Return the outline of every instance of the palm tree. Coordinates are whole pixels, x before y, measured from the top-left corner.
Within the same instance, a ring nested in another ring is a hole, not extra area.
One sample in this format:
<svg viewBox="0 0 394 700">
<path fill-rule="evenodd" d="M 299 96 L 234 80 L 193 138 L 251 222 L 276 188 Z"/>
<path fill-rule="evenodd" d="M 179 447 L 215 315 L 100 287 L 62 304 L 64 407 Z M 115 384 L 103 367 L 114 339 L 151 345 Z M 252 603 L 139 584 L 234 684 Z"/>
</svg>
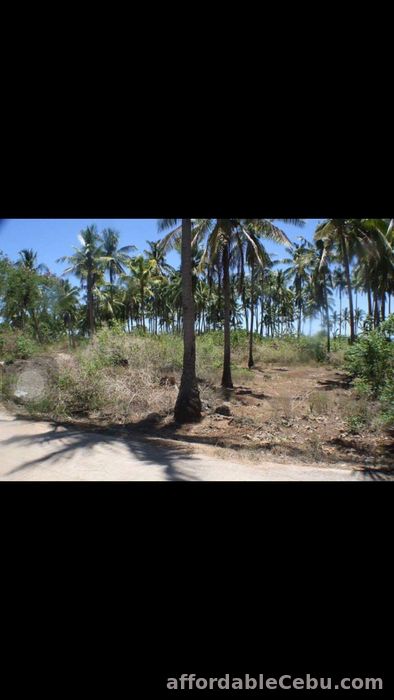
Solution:
<svg viewBox="0 0 394 700">
<path fill-rule="evenodd" d="M 332 278 L 334 289 L 339 291 L 339 316 L 338 318 L 339 322 L 339 335 L 341 338 L 342 332 L 342 293 L 346 286 L 346 284 L 342 270 L 337 266 L 332 273 Z"/>
<path fill-rule="evenodd" d="M 359 260 L 356 272 L 359 286 L 366 289 L 368 295 L 369 315 L 372 315 L 372 302 L 371 295 L 373 295 L 374 304 L 373 313 L 375 326 L 386 319 L 386 296 L 390 297 L 394 287 L 394 237 L 393 220 L 387 219 L 362 219 L 357 222 L 356 230 L 361 243 L 359 255 Z"/>
<path fill-rule="evenodd" d="M 297 337 L 301 336 L 302 319 L 305 308 L 305 291 L 307 287 L 310 275 L 310 269 L 315 253 L 314 247 L 304 238 L 300 237 L 301 244 L 294 243 L 287 250 L 291 257 L 285 259 L 281 262 L 290 266 L 284 271 L 287 278 L 292 278 L 294 291 L 294 300 L 297 311 L 298 320 L 297 331 Z"/>
<path fill-rule="evenodd" d="M 110 283 L 110 290 L 111 306 L 113 306 L 114 288 L 115 282 L 117 275 L 124 274 L 125 270 L 125 266 L 130 258 L 129 253 L 137 248 L 132 245 L 127 245 L 120 248 L 118 247 L 120 238 L 120 234 L 115 229 L 107 228 L 102 231 L 102 241 L 103 255 L 107 258 L 105 266 L 109 273 Z"/>
<path fill-rule="evenodd" d="M 68 335 L 70 344 L 75 348 L 74 327 L 77 319 L 79 308 L 79 291 L 77 287 L 73 287 L 68 280 L 58 280 L 59 288 L 56 306 L 56 310 L 63 322 Z"/>
<path fill-rule="evenodd" d="M 255 257 L 257 263 L 264 269 L 265 251 L 261 244 L 261 238 L 268 238 L 279 243 L 291 244 L 284 232 L 275 225 L 272 220 L 262 219 L 199 219 L 195 221 L 194 240 L 200 240 L 207 239 L 206 246 L 202 262 L 205 262 L 205 257 L 209 257 L 211 262 L 219 262 L 222 270 L 224 305 L 224 353 L 222 383 L 223 388 L 232 388 L 231 364 L 230 317 L 231 299 L 230 266 L 236 252 L 240 252 L 245 244 L 249 245 Z M 299 225 L 304 224 L 299 220 L 281 220 L 285 222 L 295 223 Z"/>
<path fill-rule="evenodd" d="M 172 275 L 174 271 L 173 267 L 166 262 L 160 241 L 146 241 L 150 249 L 143 251 L 149 262 L 152 279 L 152 312 L 151 325 L 153 325 L 155 334 L 158 332 L 158 317 L 161 300 L 166 284 L 168 280 L 167 275 Z"/>
<path fill-rule="evenodd" d="M 68 262 L 69 266 L 62 274 L 75 274 L 81 281 L 81 286 L 86 282 L 87 295 L 88 327 L 90 335 L 93 335 L 95 331 L 95 303 L 94 296 L 97 283 L 102 277 L 104 269 L 108 261 L 101 246 L 102 242 L 95 225 L 91 225 L 84 230 L 79 234 L 80 248 L 75 248 L 75 253 L 71 256 L 65 256 L 59 259 L 58 262 Z"/>
<path fill-rule="evenodd" d="M 336 309 L 335 309 L 332 315 L 332 320 L 333 334 L 334 338 L 336 338 L 339 328 L 339 315 Z"/>
<path fill-rule="evenodd" d="M 357 238 L 356 225 L 356 221 L 349 219 L 328 219 L 317 227 L 315 234 L 315 241 L 323 243 L 325 250 L 323 260 L 326 255 L 330 256 L 333 252 L 335 248 L 341 259 L 344 269 L 349 302 L 350 332 L 350 342 L 353 343 L 355 339 L 355 329 L 353 299 L 350 269 L 351 250 L 352 246 Z"/>
<path fill-rule="evenodd" d="M 314 270 L 312 274 L 313 290 L 313 302 L 316 309 L 321 309 L 325 320 L 327 341 L 327 353 L 329 354 L 331 350 L 330 335 L 331 324 L 330 319 L 330 298 L 332 294 L 332 280 L 325 248 L 323 240 L 317 240 L 316 245 Z"/>
<path fill-rule="evenodd" d="M 388 238 L 390 230 L 390 219 L 328 219 L 317 227 L 314 240 L 323 242 L 325 249 L 325 255 L 331 255 L 336 253 L 336 259 L 340 259 L 344 269 L 349 306 L 350 342 L 354 342 L 356 336 L 350 263 L 353 256 L 357 256 L 360 261 L 366 253 L 374 255 L 379 251 L 389 263 L 390 268 L 394 270 L 393 251 Z M 375 314 L 378 306 L 375 302 Z M 376 288 L 376 303 L 378 293 Z"/>
<path fill-rule="evenodd" d="M 30 279 L 25 279 L 23 285 L 25 292 L 23 296 L 23 301 L 22 306 L 24 310 L 28 312 L 31 317 L 37 339 L 41 342 L 42 336 L 40 326 L 37 316 L 36 309 L 36 304 L 32 303 L 33 297 L 37 303 L 41 295 L 40 280 L 39 278 L 45 275 L 49 276 L 49 268 L 44 264 L 38 264 L 37 259 L 37 253 L 32 249 L 24 249 L 19 252 L 20 260 L 15 263 L 15 267 L 24 272 Z M 35 299 L 35 292 L 39 295 Z"/>
<path fill-rule="evenodd" d="M 238 269 L 237 284 L 238 290 L 241 296 L 246 325 L 246 329 L 249 334 L 249 347 L 248 368 L 251 369 L 254 365 L 253 350 L 254 330 L 255 312 L 257 291 L 258 273 L 259 268 L 263 272 L 272 266 L 272 261 L 259 238 L 260 233 L 257 233 L 253 224 L 246 223 L 242 234 L 235 232 L 234 236 L 233 253 L 233 257 Z M 245 264 L 248 265 L 250 272 L 250 279 L 245 279 L 244 272 Z M 250 324 L 246 317 L 248 302 L 250 311 Z M 246 232 L 249 237 L 245 236 Z"/>
<path fill-rule="evenodd" d="M 345 335 L 347 335 L 347 326 L 349 325 L 350 321 L 350 316 L 348 308 L 347 307 L 343 310 L 342 317 L 342 323 L 343 321 L 345 331 Z"/>
<path fill-rule="evenodd" d="M 29 270 L 38 274 L 49 274 L 49 268 L 44 264 L 37 264 L 37 254 L 34 250 L 30 249 L 24 249 L 19 252 L 20 260 L 16 264 L 17 267 L 21 267 L 27 270 Z"/>
<path fill-rule="evenodd" d="M 174 412 L 175 420 L 182 423 L 198 421 L 201 417 L 201 403 L 196 374 L 195 314 L 193 292 L 192 261 L 192 224 L 191 219 L 182 219 L 181 224 L 182 243 L 181 256 L 182 290 L 183 324 L 184 349 L 183 360 L 183 368 L 180 388 Z M 159 224 L 159 230 L 164 230 L 177 225 L 179 219 L 160 219 Z"/>
<path fill-rule="evenodd" d="M 152 296 L 151 284 L 155 265 L 154 261 L 147 260 L 144 256 L 140 255 L 134 258 L 133 258 L 128 261 L 128 267 L 132 274 L 136 279 L 139 286 L 139 293 L 140 311 L 139 315 L 142 329 L 145 330 L 146 298 Z"/>
<path fill-rule="evenodd" d="M 362 327 L 362 323 L 365 317 L 365 314 L 363 310 L 359 308 L 356 308 L 355 313 L 355 321 L 357 329 Z"/>
</svg>

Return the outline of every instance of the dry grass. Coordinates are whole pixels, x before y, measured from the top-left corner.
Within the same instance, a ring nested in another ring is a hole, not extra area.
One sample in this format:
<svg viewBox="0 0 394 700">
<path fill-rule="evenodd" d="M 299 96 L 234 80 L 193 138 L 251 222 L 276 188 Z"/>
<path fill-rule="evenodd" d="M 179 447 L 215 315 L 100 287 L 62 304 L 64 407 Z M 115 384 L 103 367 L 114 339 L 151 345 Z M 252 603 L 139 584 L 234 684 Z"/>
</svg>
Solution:
<svg viewBox="0 0 394 700">
<path fill-rule="evenodd" d="M 144 337 L 105 330 L 99 332 L 92 342 L 84 344 L 72 353 L 62 353 L 57 382 L 43 400 L 29 407 L 32 413 L 67 420 L 93 423 L 97 425 L 146 425 L 145 420 L 150 417 L 149 432 L 167 439 L 185 440 L 187 444 L 217 451 L 221 456 L 256 461 L 273 456 L 304 461 L 337 461 L 363 459 L 374 440 L 376 444 L 381 437 L 366 419 L 372 413 L 370 405 L 353 390 L 342 386 L 333 364 L 318 362 L 315 340 L 309 347 L 304 341 L 269 341 L 256 345 L 254 372 L 247 369 L 247 338 L 238 338 L 233 347 L 233 368 L 234 392 L 227 392 L 220 387 L 223 349 L 221 334 L 211 334 L 197 339 L 197 370 L 204 415 L 202 423 L 173 427 L 172 416 L 180 381 L 182 361 L 182 339 L 176 336 Z M 215 408 L 228 400 L 232 415 L 227 420 L 215 414 Z"/>
</svg>

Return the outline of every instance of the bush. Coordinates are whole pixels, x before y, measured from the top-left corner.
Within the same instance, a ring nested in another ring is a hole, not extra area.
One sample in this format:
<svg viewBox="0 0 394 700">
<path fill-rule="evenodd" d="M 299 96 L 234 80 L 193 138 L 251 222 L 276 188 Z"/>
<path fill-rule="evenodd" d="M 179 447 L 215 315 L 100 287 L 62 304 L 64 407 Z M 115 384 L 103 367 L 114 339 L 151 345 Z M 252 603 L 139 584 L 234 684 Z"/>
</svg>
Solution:
<svg viewBox="0 0 394 700">
<path fill-rule="evenodd" d="M 382 403 L 382 419 L 384 424 L 390 426 L 394 426 L 394 377 L 392 373 L 387 377 L 381 392 L 380 398 Z"/>
<path fill-rule="evenodd" d="M 7 361 L 18 359 L 29 359 L 40 351 L 38 343 L 30 336 L 20 331 L 16 331 L 9 329 L 2 329 L 0 332 L 0 357 Z"/>
<path fill-rule="evenodd" d="M 394 357 L 393 344 L 390 337 L 394 329 L 394 315 L 378 328 L 368 331 L 363 332 L 354 345 L 350 347 L 345 356 L 345 363 L 346 369 L 360 379 L 363 384 L 368 386 L 373 396 L 378 397 L 393 371 L 394 365 Z"/>
</svg>

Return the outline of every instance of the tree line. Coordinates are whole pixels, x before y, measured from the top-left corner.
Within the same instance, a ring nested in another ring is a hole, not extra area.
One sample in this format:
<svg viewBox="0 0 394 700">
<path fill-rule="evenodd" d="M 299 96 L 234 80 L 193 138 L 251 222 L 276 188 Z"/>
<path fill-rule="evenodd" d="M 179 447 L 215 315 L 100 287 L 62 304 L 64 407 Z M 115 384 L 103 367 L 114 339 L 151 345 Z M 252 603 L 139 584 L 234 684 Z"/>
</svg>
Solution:
<svg viewBox="0 0 394 700">
<path fill-rule="evenodd" d="M 158 221 L 159 241 L 147 241 L 147 249 L 141 255 L 132 244 L 120 246 L 120 234 L 112 229 L 98 230 L 94 224 L 79 233 L 79 245 L 72 254 L 58 259 L 65 265 L 63 275 L 55 275 L 38 259 L 34 250 L 23 249 L 15 263 L 0 255 L 0 312 L 3 326 L 31 333 L 38 342 L 47 342 L 66 335 L 74 346 L 78 337 L 92 336 L 97 328 L 105 324 L 121 324 L 126 331 L 138 330 L 148 333 L 183 333 L 185 342 L 184 370 L 176 412 L 179 420 L 198 418 L 200 411 L 195 370 L 195 334 L 222 329 L 224 337 L 222 385 L 231 389 L 231 330 L 245 327 L 249 337 L 249 369 L 254 366 L 253 349 L 256 336 L 278 337 L 291 334 L 299 337 L 314 318 L 319 317 L 325 330 L 328 353 L 333 335 L 347 335 L 353 344 L 360 329 L 367 325 L 377 328 L 391 312 L 391 296 L 394 292 L 393 257 L 393 221 L 388 219 L 328 219 L 317 226 L 312 243 L 301 235 L 305 221 L 297 219 L 272 220 L 264 219 L 162 219 Z M 283 245 L 283 258 L 275 262 L 264 245 L 267 239 Z M 171 248 L 181 253 L 181 266 L 177 270 L 166 261 Z M 283 223 L 294 225 L 297 241 L 291 242 L 281 227 Z M 367 312 L 358 307 L 358 300 L 362 294 L 366 298 Z M 66 278 L 72 275 L 78 279 L 80 286 L 75 286 Z M 334 304 L 334 292 L 339 295 L 339 311 Z"/>
</svg>

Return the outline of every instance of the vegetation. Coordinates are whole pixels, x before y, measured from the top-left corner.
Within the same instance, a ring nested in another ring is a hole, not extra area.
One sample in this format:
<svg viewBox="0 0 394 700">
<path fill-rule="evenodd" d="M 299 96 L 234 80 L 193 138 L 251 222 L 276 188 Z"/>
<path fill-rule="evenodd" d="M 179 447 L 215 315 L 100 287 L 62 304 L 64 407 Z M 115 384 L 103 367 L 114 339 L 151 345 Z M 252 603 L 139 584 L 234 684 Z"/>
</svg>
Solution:
<svg viewBox="0 0 394 700">
<path fill-rule="evenodd" d="M 358 389 L 361 394 L 373 399 L 379 399 L 382 407 L 382 415 L 384 422 L 394 425 L 394 345 L 392 341 L 394 334 L 394 315 L 391 315 L 387 320 L 372 330 L 365 329 L 355 345 L 350 348 L 345 357 L 347 369 L 356 376 Z"/>
<path fill-rule="evenodd" d="M 75 252 L 60 259 L 65 265 L 63 276 L 54 275 L 32 249 L 22 250 L 15 262 L 0 253 L 0 356 L 5 360 L 26 359 L 57 345 L 63 348 L 65 343 L 76 358 L 77 374 L 70 370 L 61 378 L 62 407 L 56 398 L 58 412 L 96 409 L 115 400 L 123 418 L 134 401 L 132 376 L 111 396 L 111 383 L 122 364 L 137 375 L 147 391 L 161 381 L 163 372 L 180 371 L 178 399 L 171 394 L 178 422 L 199 420 L 201 413 L 201 366 L 206 373 L 221 371 L 221 387 L 233 389 L 234 373 L 247 372 L 262 362 L 281 362 L 289 365 L 302 361 L 339 363 L 346 354 L 346 368 L 356 378 L 359 391 L 369 392 L 373 400 L 378 400 L 387 423 L 393 418 L 393 368 L 391 298 L 394 292 L 394 228 L 389 219 L 330 219 L 318 225 L 313 243 L 300 236 L 292 244 L 280 226 L 281 221 L 262 219 L 164 219 L 159 221 L 160 240 L 147 242 L 147 250 L 141 253 L 131 244 L 121 247 L 119 233 L 109 228 L 100 233 L 94 224 L 81 232 Z M 284 258 L 275 263 L 263 244 L 268 239 L 284 245 Z M 165 260 L 169 250 L 175 247 L 181 254 L 181 268 L 175 269 Z M 114 373 L 106 391 L 99 376 L 104 367 Z M 311 337 L 311 323 L 320 317 L 322 333 Z M 366 299 L 367 312 L 357 306 L 362 295 Z M 304 222 L 295 219 L 285 221 L 300 229 Z M 142 367 L 136 359 L 136 352 L 144 352 Z M 320 397 L 314 404 L 323 405 Z"/>
</svg>

